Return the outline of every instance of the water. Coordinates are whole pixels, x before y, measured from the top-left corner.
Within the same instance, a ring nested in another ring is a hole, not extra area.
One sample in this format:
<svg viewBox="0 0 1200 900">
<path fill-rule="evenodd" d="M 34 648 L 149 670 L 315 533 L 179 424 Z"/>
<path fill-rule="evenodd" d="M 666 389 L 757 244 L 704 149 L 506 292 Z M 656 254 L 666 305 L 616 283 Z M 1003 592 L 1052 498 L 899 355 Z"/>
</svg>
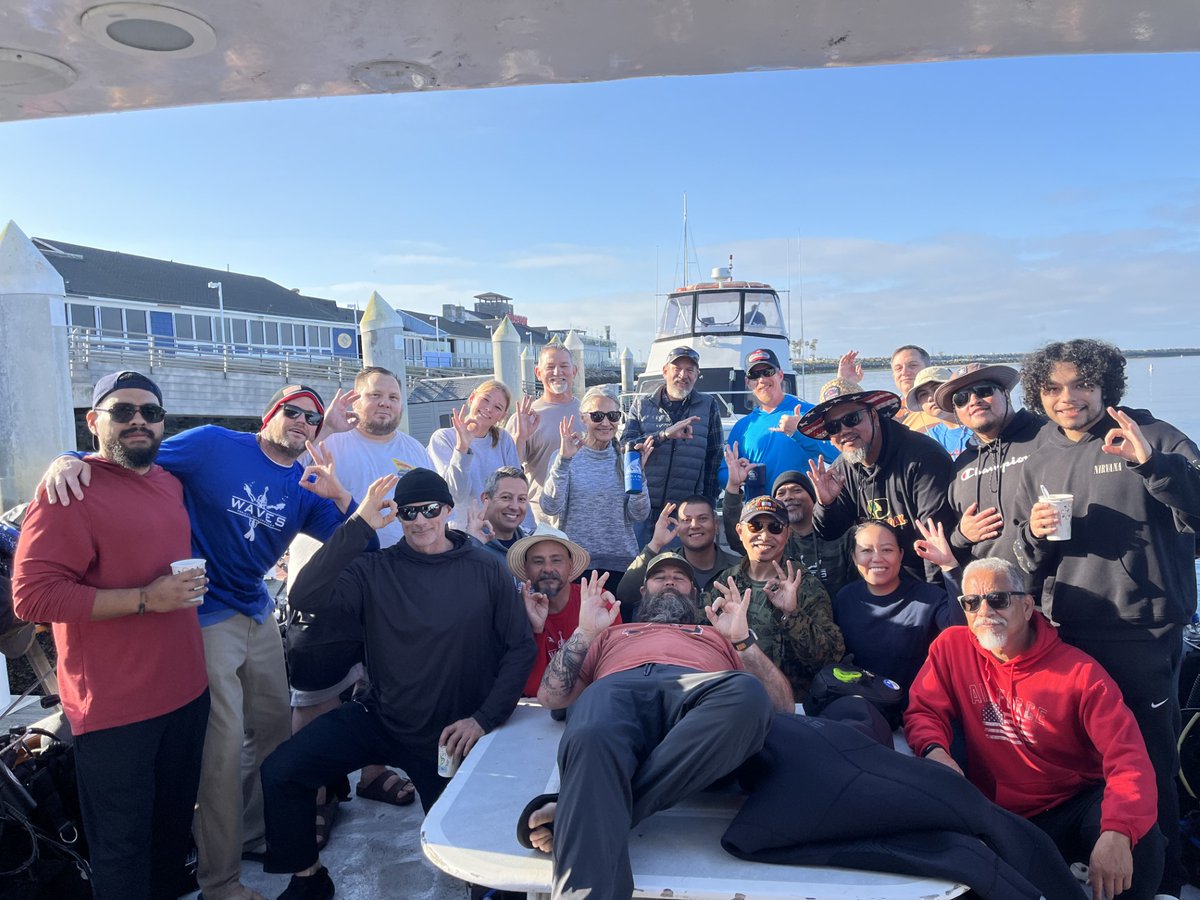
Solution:
<svg viewBox="0 0 1200 900">
<path fill-rule="evenodd" d="M 1170 423 L 1196 441 L 1200 438 L 1200 397 L 1195 386 L 1200 384 L 1200 356 L 1138 358 L 1129 360 L 1126 369 L 1128 385 L 1121 406 L 1147 409 L 1157 418 Z M 866 388 L 896 390 L 889 370 L 876 369 L 865 371 L 863 383 Z M 834 376 L 827 373 L 806 375 L 802 382 L 800 397 L 810 401 L 818 395 L 821 386 Z M 1020 404 L 1020 387 L 1014 391 L 1014 400 Z"/>
</svg>

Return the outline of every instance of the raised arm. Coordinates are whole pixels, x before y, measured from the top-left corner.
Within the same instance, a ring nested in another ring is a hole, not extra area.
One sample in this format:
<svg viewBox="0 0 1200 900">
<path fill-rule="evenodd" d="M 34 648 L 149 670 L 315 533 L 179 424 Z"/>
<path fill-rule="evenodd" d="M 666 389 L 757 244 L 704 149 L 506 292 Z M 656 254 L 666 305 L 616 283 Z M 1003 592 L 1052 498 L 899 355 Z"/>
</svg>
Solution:
<svg viewBox="0 0 1200 900">
<path fill-rule="evenodd" d="M 716 593 L 711 604 L 705 607 L 704 612 L 710 623 L 737 648 L 750 637 L 747 615 L 752 593 L 749 589 L 739 592 L 733 579 L 729 577 L 727 585 L 714 581 Z M 756 644 L 752 644 L 738 651 L 740 660 L 747 671 L 754 675 L 763 683 L 774 708 L 780 713 L 795 713 L 795 701 L 790 683 L 784 675 Z"/>
<path fill-rule="evenodd" d="M 579 624 L 576 630 L 562 647 L 550 660 L 538 691 L 538 700 L 549 709 L 566 708 L 579 696 L 590 681 L 583 673 L 584 662 L 591 644 L 618 618 L 620 608 L 614 596 L 604 588 L 608 575 L 593 572 L 592 576 L 584 578 L 581 584 Z"/>
</svg>

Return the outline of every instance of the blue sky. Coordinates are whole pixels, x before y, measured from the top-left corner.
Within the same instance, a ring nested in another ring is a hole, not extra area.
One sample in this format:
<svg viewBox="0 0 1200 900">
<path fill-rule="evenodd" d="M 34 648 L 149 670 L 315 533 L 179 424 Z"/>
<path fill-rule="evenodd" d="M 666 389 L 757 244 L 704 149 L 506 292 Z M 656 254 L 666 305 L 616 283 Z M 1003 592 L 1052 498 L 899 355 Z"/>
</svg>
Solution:
<svg viewBox="0 0 1200 900">
<path fill-rule="evenodd" d="M 802 293 L 805 331 L 825 356 L 850 346 L 875 355 L 912 340 L 936 351 L 1023 351 L 1051 339 L 1093 334 L 1129 347 L 1200 345 L 1195 319 L 1200 288 L 1200 54 L 1045 58 L 801 71 L 215 106 L 0 124 L 0 220 L 13 219 L 30 235 L 251 273 L 349 305 L 376 290 L 395 306 L 434 312 L 486 290 L 507 294 L 534 324 L 613 330 L 617 341 L 642 356 L 652 337 L 656 289 L 665 292 L 680 280 L 681 199 L 685 191 L 703 273 L 735 253 L 735 275 L 792 288 L 793 330 L 798 337 Z"/>
</svg>

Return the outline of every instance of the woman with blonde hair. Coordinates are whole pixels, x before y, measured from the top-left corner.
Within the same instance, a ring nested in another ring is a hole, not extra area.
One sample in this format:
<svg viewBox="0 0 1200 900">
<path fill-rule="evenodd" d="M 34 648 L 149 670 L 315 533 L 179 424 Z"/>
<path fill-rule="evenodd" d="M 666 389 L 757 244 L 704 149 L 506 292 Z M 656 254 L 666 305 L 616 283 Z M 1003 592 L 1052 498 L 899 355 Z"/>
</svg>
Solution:
<svg viewBox="0 0 1200 900">
<path fill-rule="evenodd" d="M 512 405 L 512 394 L 508 387 L 496 379 L 488 379 L 474 389 L 460 409 L 451 412 L 452 427 L 439 429 L 431 437 L 427 449 L 437 471 L 448 483 L 456 505 L 448 524 L 465 530 L 471 504 L 478 501 L 488 476 L 502 466 L 522 467 L 514 438 L 502 427 Z M 531 398 L 523 398 L 517 409 L 519 435 L 525 428 L 536 427 L 536 414 L 530 410 Z M 533 527 L 532 516 L 523 525 Z"/>
<path fill-rule="evenodd" d="M 650 512 L 650 499 L 644 482 L 639 494 L 625 493 L 623 453 L 616 440 L 622 413 L 614 392 L 607 386 L 596 386 L 587 391 L 580 403 L 581 416 L 586 430 L 582 435 L 574 430 L 574 416 L 560 424 L 560 450 L 552 460 L 541 500 L 542 512 L 559 518 L 563 532 L 590 552 L 594 569 L 611 573 L 605 588 L 612 590 L 639 550 L 633 524 L 646 519 Z M 649 450 L 642 450 L 642 464 L 649 457 Z"/>
</svg>

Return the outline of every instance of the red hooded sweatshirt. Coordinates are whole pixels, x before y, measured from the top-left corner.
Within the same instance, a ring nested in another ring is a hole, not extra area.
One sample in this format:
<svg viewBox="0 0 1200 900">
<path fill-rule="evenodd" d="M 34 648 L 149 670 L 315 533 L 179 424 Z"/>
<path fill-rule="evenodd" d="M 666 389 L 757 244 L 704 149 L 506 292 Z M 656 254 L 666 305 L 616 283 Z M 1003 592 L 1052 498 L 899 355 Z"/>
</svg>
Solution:
<svg viewBox="0 0 1200 900">
<path fill-rule="evenodd" d="M 1087 788 L 1104 783 L 1101 828 L 1124 833 L 1135 844 L 1157 820 L 1156 782 L 1140 731 L 1116 684 L 1096 660 L 1059 639 L 1057 631 L 1036 611 L 1031 621 L 1035 639 L 1030 649 L 1005 663 L 982 648 L 967 626 L 950 627 L 937 637 L 912 687 L 904 724 L 906 741 L 918 752 L 932 743 L 950 746 L 952 719 L 963 724 L 968 755 L 967 776 L 992 802 L 1021 816 L 1032 817 L 1058 805 Z"/>
</svg>

